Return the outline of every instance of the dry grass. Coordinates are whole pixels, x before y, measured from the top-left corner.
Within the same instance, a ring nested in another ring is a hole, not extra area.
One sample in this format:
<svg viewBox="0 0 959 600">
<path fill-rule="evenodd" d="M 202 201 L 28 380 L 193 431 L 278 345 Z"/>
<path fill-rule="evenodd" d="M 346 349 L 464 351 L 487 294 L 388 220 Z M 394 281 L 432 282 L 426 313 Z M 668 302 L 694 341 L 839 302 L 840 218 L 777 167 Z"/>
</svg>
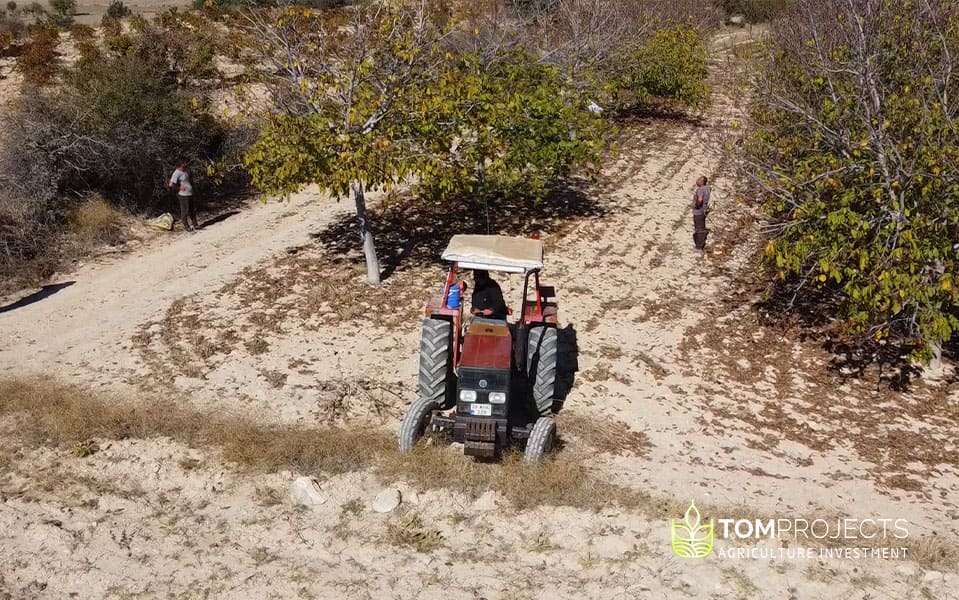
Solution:
<svg viewBox="0 0 959 600">
<path fill-rule="evenodd" d="M 89 197 L 72 212 L 69 220 L 70 230 L 77 238 L 80 244 L 89 246 L 103 244 L 116 245 L 125 240 L 124 229 L 129 219 L 128 215 L 98 195 L 93 194 Z"/>
<path fill-rule="evenodd" d="M 541 505 L 561 505 L 594 509 L 616 504 L 628 507 L 643 506 L 657 514 L 681 514 L 680 506 L 671 503 L 657 507 L 644 493 L 606 481 L 589 467 L 584 456 L 569 453 L 535 466 L 523 466 L 518 453 L 507 453 L 500 463 L 476 463 L 443 445 L 422 445 L 409 455 L 399 455 L 390 432 L 368 428 L 300 428 L 256 423 L 242 418 L 204 413 L 166 398 L 144 398 L 134 404 L 123 399 L 49 381 L 8 379 L 0 381 L 0 417 L 17 421 L 13 433 L 23 448 L 43 445 L 71 449 L 92 440 L 165 437 L 195 448 L 211 447 L 219 450 L 225 459 L 248 471 L 272 472 L 289 469 L 305 473 L 336 473 L 372 469 L 389 479 L 404 479 L 422 488 L 449 489 L 477 497 L 488 490 L 501 493 L 519 510 Z M 607 431 L 580 425 L 581 435 L 597 444 Z M 643 440 L 624 428 L 617 433 L 638 448 Z"/>
<path fill-rule="evenodd" d="M 305 429 L 257 424 L 241 418 L 203 413 L 165 398 L 146 398 L 134 404 L 108 395 L 96 395 L 84 389 L 37 380 L 2 380 L 0 384 L 0 417 L 14 419 L 16 423 L 13 433 L 22 446 L 45 445 L 72 449 L 80 443 L 89 444 L 88 440 L 166 437 L 191 447 L 213 447 L 220 450 L 224 458 L 245 469 L 268 472 L 289 469 L 305 472 L 326 472 L 337 473 L 369 468 L 375 456 L 392 449 L 393 442 L 386 433 L 366 429 L 349 432 L 333 428 Z"/>
<path fill-rule="evenodd" d="M 651 446 L 648 436 L 644 433 L 631 430 L 627 424 L 616 419 L 601 417 L 591 417 L 574 412 L 564 411 L 557 416 L 557 426 L 563 438 L 571 437 L 588 446 L 598 451 L 615 455 L 628 456 L 643 456 L 647 454 Z"/>
<path fill-rule="evenodd" d="M 497 463 L 476 463 L 444 444 L 421 444 L 411 454 L 399 455 L 391 433 L 378 429 L 296 428 L 256 423 L 241 418 L 204 413 L 165 398 L 146 398 L 133 405 L 119 398 L 49 381 L 8 379 L 0 381 L 0 421 L 8 425 L 1 439 L 0 466 L 10 463 L 10 457 L 25 449 L 41 446 L 59 447 L 78 456 L 90 456 L 99 440 L 165 437 L 191 447 L 217 449 L 224 459 L 249 472 L 275 472 L 288 469 L 303 473 L 337 473 L 372 470 L 385 480 L 403 480 L 421 489 L 444 489 L 476 497 L 490 490 L 503 496 L 516 511 L 543 506 L 567 506 L 587 510 L 599 510 L 612 507 L 636 511 L 656 520 L 682 516 L 688 500 L 657 497 L 610 480 L 590 464 L 590 456 L 583 452 L 561 452 L 535 466 L 522 465 L 519 453 L 509 452 Z M 607 449 L 614 454 L 628 448 L 640 453 L 647 447 L 644 436 L 615 421 L 591 425 L 585 417 L 569 415 L 564 424 L 590 445 L 615 444 Z M 924 567 L 952 569 L 959 563 L 959 548 L 954 541 L 934 536 L 910 540 L 910 557 Z M 442 541 L 431 532 L 406 521 L 396 523 L 387 541 L 395 544 L 430 547 Z M 765 518 L 744 507 L 716 507 L 705 505 L 700 507 L 706 517 L 718 514 L 734 518 Z M 270 494 L 261 494 L 263 505 L 275 501 Z"/>
<path fill-rule="evenodd" d="M 422 518 L 416 514 L 412 514 L 403 518 L 392 521 L 388 524 L 384 541 L 395 546 L 407 546 L 424 553 L 434 551 L 442 545 L 443 537 L 439 531 L 425 527 Z"/>
<path fill-rule="evenodd" d="M 419 488 L 454 490 L 475 498 L 489 491 L 497 492 L 506 498 L 514 509 L 523 510 L 543 505 L 572 507 L 593 510 L 615 505 L 626 507 L 648 506 L 650 498 L 642 492 L 607 481 L 588 465 L 584 458 L 576 455 L 564 454 L 534 465 L 523 465 L 519 452 L 507 452 L 499 462 L 488 463 L 476 462 L 443 445 L 420 445 L 411 454 L 385 453 L 377 462 L 376 469 L 384 479 L 402 479 Z"/>
</svg>

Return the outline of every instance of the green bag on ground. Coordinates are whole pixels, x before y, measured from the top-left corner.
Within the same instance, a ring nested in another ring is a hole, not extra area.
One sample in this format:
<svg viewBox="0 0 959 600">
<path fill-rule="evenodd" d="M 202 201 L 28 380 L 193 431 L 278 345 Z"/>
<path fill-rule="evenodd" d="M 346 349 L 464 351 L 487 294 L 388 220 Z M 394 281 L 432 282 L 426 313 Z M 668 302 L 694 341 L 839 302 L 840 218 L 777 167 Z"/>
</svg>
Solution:
<svg viewBox="0 0 959 600">
<path fill-rule="evenodd" d="M 148 225 L 157 229 L 169 231 L 173 230 L 174 218 L 171 213 L 163 213 L 163 214 L 153 219 L 147 221 Z"/>
</svg>

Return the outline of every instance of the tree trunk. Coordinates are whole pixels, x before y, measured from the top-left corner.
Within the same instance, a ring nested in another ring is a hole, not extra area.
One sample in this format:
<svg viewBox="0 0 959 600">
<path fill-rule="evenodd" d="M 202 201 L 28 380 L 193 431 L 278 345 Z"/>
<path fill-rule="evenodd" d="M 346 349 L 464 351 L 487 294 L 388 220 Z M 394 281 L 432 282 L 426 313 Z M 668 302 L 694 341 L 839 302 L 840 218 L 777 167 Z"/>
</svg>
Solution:
<svg viewBox="0 0 959 600">
<path fill-rule="evenodd" d="M 923 375 L 926 379 L 937 380 L 941 379 L 944 374 L 944 367 L 942 359 L 942 348 L 941 343 L 933 342 L 927 343 L 931 356 L 930 360 Z"/>
<path fill-rule="evenodd" d="M 358 228 L 361 243 L 364 253 L 367 272 L 367 281 L 372 285 L 378 285 L 381 283 L 380 278 L 380 269 L 369 221 L 366 210 L 366 205 L 364 191 L 364 185 L 356 180 L 352 185 L 356 209 Z"/>
</svg>

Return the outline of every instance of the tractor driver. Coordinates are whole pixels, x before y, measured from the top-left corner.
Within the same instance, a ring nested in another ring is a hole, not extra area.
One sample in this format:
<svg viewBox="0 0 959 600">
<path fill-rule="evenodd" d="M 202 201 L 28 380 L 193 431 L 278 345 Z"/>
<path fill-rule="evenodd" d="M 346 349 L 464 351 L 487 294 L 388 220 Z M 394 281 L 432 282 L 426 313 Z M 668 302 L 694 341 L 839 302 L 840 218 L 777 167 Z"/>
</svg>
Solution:
<svg viewBox="0 0 959 600">
<path fill-rule="evenodd" d="M 490 277 L 488 272 L 484 270 L 474 270 L 474 289 L 471 300 L 472 306 L 471 315 L 506 320 L 508 311 L 500 285 Z"/>
</svg>

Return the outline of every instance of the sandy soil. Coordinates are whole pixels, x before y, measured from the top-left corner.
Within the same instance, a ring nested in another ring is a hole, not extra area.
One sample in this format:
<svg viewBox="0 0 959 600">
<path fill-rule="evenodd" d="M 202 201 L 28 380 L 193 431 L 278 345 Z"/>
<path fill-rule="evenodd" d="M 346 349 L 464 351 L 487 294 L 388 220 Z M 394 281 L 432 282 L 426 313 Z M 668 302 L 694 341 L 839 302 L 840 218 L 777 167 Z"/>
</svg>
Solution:
<svg viewBox="0 0 959 600">
<path fill-rule="evenodd" d="M 888 382 L 843 377 L 826 369 L 830 357 L 818 345 L 758 324 L 750 283 L 741 276 L 755 251 L 753 213 L 736 196 L 716 146 L 736 108 L 720 90 L 702 121 L 656 121 L 640 129 L 598 186 L 579 198 L 565 222 L 544 222 L 549 281 L 559 290 L 561 325 L 577 339 L 579 373 L 563 410 L 622 421 L 648 437 L 650 449 L 642 456 L 596 455 L 596 467 L 613 480 L 658 496 L 785 517 L 830 515 L 906 518 L 912 537 L 959 537 L 959 453 L 955 435 L 957 396 L 950 379 L 915 386 L 905 396 L 888 390 Z M 383 482 L 361 472 L 321 480 L 325 503 L 310 510 L 290 504 L 286 489 L 298 474 L 242 475 L 213 456 L 167 442 L 127 440 L 83 459 L 43 448 L 21 455 L 0 486 L 0 588 L 15 597 L 121 597 L 618 598 L 958 598 L 959 575 L 926 569 L 910 561 L 722 560 L 685 561 L 671 555 L 667 522 L 619 510 L 592 512 L 550 507 L 516 513 L 493 494 L 474 499 L 438 492 L 418 493 L 401 482 Z M 403 260 L 379 292 L 364 289 L 354 253 L 337 251 L 336 232 L 348 231 L 348 207 L 307 191 L 285 202 L 255 205 L 192 236 L 180 235 L 113 261 L 88 265 L 62 278 L 66 286 L 38 301 L 0 312 L 0 374 L 35 373 L 108 389 L 166 391 L 207 407 L 289 424 L 322 422 L 395 429 L 415 383 L 418 309 L 443 276 L 438 264 Z M 703 173 L 713 182 L 710 249 L 702 256 L 692 248 L 688 200 L 693 180 Z M 371 513 L 372 499 L 386 486 L 399 488 L 406 498 L 396 513 Z M 419 240 L 386 257 L 414 256 Z M 515 277 L 503 286 L 516 296 L 521 282 Z M 713 70 L 725 68 L 720 54 Z"/>
</svg>

